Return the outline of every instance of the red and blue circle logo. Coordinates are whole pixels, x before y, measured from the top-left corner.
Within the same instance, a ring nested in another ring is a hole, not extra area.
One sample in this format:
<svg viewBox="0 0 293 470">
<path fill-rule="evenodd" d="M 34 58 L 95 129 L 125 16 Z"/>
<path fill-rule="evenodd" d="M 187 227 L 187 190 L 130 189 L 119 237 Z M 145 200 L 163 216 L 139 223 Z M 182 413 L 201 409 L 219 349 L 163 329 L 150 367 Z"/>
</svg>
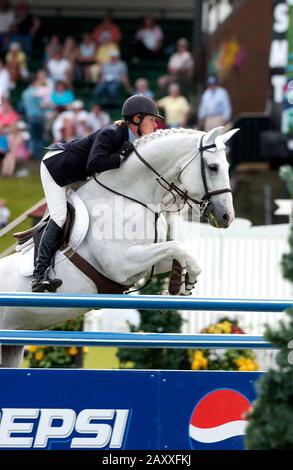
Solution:
<svg viewBox="0 0 293 470">
<path fill-rule="evenodd" d="M 197 404 L 192 414 L 189 425 L 189 435 L 192 449 L 220 449 L 228 443 L 222 444 L 229 439 L 235 442 L 230 442 L 231 448 L 240 449 L 244 449 L 244 437 L 247 421 L 245 416 L 251 407 L 250 401 L 242 394 L 237 391 L 230 389 L 219 389 L 211 392 L 204 396 Z"/>
</svg>

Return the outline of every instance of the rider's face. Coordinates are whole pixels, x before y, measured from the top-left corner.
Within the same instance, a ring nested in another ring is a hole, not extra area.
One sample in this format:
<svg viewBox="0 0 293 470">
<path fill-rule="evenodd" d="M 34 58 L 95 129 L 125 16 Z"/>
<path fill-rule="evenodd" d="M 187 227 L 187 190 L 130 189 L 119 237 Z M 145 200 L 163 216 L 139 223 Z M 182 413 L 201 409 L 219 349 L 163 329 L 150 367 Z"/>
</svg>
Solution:
<svg viewBox="0 0 293 470">
<path fill-rule="evenodd" d="M 157 129 L 157 124 L 155 116 L 150 115 L 146 115 L 148 116 L 145 116 L 140 127 L 141 131 L 143 135 L 147 135 L 153 132 Z"/>
</svg>

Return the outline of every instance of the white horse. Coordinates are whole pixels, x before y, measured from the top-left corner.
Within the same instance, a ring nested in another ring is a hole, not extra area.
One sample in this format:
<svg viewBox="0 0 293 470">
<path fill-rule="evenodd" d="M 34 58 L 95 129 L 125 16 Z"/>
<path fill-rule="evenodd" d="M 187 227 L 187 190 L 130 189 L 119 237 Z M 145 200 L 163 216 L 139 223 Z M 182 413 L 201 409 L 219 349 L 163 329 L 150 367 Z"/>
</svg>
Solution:
<svg viewBox="0 0 293 470">
<path fill-rule="evenodd" d="M 89 214 L 89 227 L 85 236 L 77 251 L 82 256 L 102 274 L 116 282 L 127 286 L 149 276 L 153 265 L 156 273 L 170 272 L 173 259 L 178 261 L 188 275 L 180 293 L 189 294 L 201 270 L 196 259 L 188 253 L 184 246 L 178 241 L 166 241 L 167 231 L 163 202 L 167 192 L 171 190 L 186 199 L 194 208 L 199 202 L 203 211 L 209 202 L 209 222 L 218 227 L 227 228 L 235 217 L 229 181 L 228 165 L 225 152 L 225 142 L 238 130 L 235 129 L 221 135 L 223 128 L 217 128 L 207 133 L 194 130 L 178 129 L 158 131 L 135 141 L 136 150 L 119 169 L 105 172 L 96 177 L 104 186 L 99 185 L 93 177 L 77 190 L 77 194 L 84 204 Z M 83 309 L 57 308 L 0 307 L 0 329 L 45 329 L 54 324 L 85 313 Z M 56 260 L 55 272 L 57 277 L 63 279 L 63 284 L 57 292 L 64 293 L 97 293 L 96 287 L 93 282 L 73 265 L 66 257 Z M 31 288 L 30 284 L 31 278 L 20 275 L 21 253 L 16 253 L 0 260 L 0 292 L 30 292 Z M 22 359 L 23 348 L 19 346 L 2 346 L 2 367 L 17 367 Z M 186 192 L 171 184 L 179 181 Z M 125 194 L 128 198 L 119 196 L 111 191 Z M 156 224 L 155 220 L 155 212 L 159 213 Z M 156 231 L 158 239 L 154 242 Z"/>
</svg>

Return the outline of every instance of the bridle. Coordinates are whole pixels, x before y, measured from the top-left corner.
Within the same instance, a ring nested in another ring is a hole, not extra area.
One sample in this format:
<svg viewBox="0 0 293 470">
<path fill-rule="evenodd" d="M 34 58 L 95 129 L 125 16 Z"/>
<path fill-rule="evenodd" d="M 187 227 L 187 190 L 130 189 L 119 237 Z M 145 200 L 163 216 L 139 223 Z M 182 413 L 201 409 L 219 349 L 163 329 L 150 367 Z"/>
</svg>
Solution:
<svg viewBox="0 0 293 470">
<path fill-rule="evenodd" d="M 181 170 L 176 179 L 181 183 L 180 178 L 183 173 L 198 155 L 200 155 L 200 163 L 202 180 L 205 192 L 200 201 L 190 196 L 187 191 L 183 191 L 180 187 L 173 182 L 169 182 L 152 167 L 139 153 L 135 147 L 134 152 L 140 161 L 148 168 L 157 175 L 156 181 L 173 196 L 174 200 L 172 203 L 176 201 L 176 196 L 179 196 L 183 201 L 183 206 L 179 210 L 180 212 L 186 203 L 193 210 L 192 204 L 198 205 L 200 210 L 200 216 L 202 217 L 211 211 L 211 198 L 217 195 L 232 192 L 231 188 L 225 188 L 213 191 L 209 191 L 207 181 L 205 165 L 205 160 L 203 154 L 206 150 L 216 148 L 216 144 L 214 144 L 203 146 L 203 142 L 204 134 L 201 138 L 198 151 Z"/>
<path fill-rule="evenodd" d="M 207 181 L 205 165 L 204 152 L 213 148 L 216 148 L 216 144 L 212 144 L 204 146 L 203 143 L 204 134 L 200 140 L 198 151 L 188 162 L 183 168 L 178 175 L 177 180 L 181 183 L 180 178 L 183 173 L 198 155 L 200 156 L 201 175 L 205 192 L 200 201 L 190 196 L 187 191 L 183 191 L 177 184 L 168 181 L 148 162 L 144 159 L 135 147 L 133 150 L 139 160 L 151 171 L 157 176 L 156 181 L 173 196 L 174 200 L 172 203 L 176 201 L 176 196 L 179 196 L 183 201 L 183 205 L 179 210 L 180 212 L 186 203 L 193 210 L 192 204 L 198 205 L 200 210 L 200 216 L 203 216 L 210 212 L 211 208 L 211 198 L 217 195 L 232 192 L 231 188 L 225 188 L 212 191 L 209 191 Z M 150 206 L 139 200 L 112 189 L 100 182 L 94 174 L 94 180 L 102 187 L 115 194 L 137 203 L 143 206 L 155 214 L 161 215 L 160 213 L 153 210 Z"/>
<path fill-rule="evenodd" d="M 232 192 L 231 188 L 225 188 L 213 191 L 209 191 L 207 182 L 205 166 L 205 160 L 203 154 L 206 150 L 216 148 L 216 144 L 214 144 L 203 146 L 204 134 L 200 140 L 198 151 L 189 161 L 180 172 L 177 179 L 180 183 L 180 178 L 183 173 L 192 162 L 199 154 L 200 158 L 201 174 L 205 192 L 200 201 L 190 196 L 187 191 L 183 191 L 180 187 L 173 182 L 169 182 L 148 162 L 143 158 L 135 147 L 133 150 L 139 160 L 151 171 L 157 176 L 156 181 L 173 196 L 174 200 L 172 203 L 176 201 L 176 196 L 179 196 L 183 201 L 183 205 L 176 212 L 181 211 L 186 203 L 193 211 L 193 204 L 198 205 L 200 210 L 200 217 L 207 217 L 212 209 L 212 205 L 211 198 L 217 195 Z M 94 173 L 93 177 L 96 182 L 105 189 L 111 192 L 141 205 L 151 212 L 155 215 L 155 232 L 154 243 L 157 243 L 158 239 L 158 234 L 157 223 L 161 212 L 167 212 L 167 210 L 161 211 L 154 211 L 148 204 L 112 189 L 100 182 Z M 138 289 L 127 292 L 125 293 L 134 292 L 142 289 L 147 286 L 153 277 L 155 266 L 152 266 L 150 277 L 146 284 Z"/>
</svg>

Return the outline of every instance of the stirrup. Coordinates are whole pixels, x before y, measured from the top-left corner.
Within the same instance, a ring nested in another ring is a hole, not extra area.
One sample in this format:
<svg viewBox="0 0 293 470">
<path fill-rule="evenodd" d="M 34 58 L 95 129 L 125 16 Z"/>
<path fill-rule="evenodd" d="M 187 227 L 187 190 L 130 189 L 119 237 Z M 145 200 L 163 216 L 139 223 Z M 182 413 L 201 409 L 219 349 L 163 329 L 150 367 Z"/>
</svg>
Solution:
<svg viewBox="0 0 293 470">
<path fill-rule="evenodd" d="M 47 292 L 53 293 L 63 284 L 62 280 L 57 278 L 53 279 L 49 278 L 48 269 L 45 273 L 44 277 L 37 279 L 33 279 L 31 283 L 32 287 L 32 292 L 40 292 L 38 293 L 49 291 Z"/>
<path fill-rule="evenodd" d="M 63 283 L 60 279 L 50 279 L 46 280 L 40 280 L 35 283 L 37 284 L 32 284 L 32 292 L 36 292 L 41 293 L 46 291 L 52 293 L 56 292 L 57 290 Z"/>
</svg>

